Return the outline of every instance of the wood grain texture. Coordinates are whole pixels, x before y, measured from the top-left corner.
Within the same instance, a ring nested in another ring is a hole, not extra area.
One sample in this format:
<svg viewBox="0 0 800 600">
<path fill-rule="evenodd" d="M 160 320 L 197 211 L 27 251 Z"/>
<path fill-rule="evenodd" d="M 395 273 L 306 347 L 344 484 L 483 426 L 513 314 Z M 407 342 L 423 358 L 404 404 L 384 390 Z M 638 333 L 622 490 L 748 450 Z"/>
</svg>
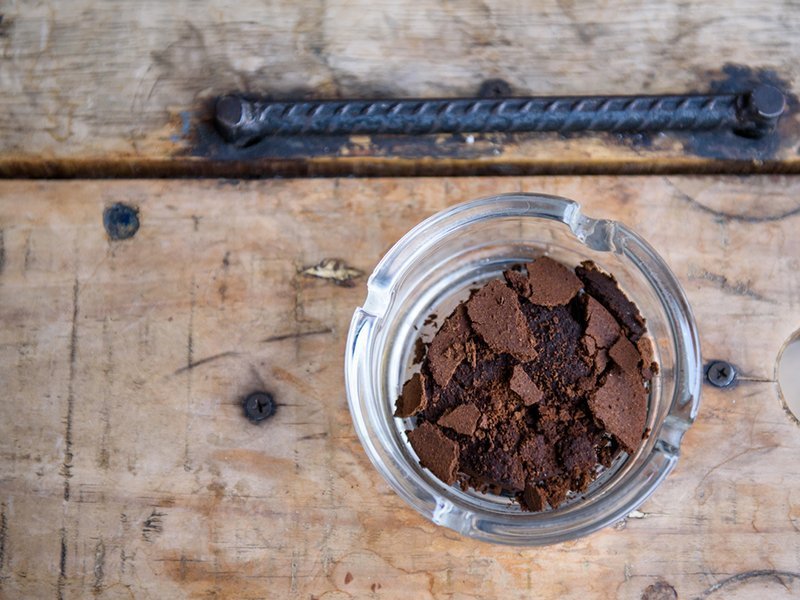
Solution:
<svg viewBox="0 0 800 600">
<path fill-rule="evenodd" d="M 674 598 L 795 597 L 800 589 L 800 487 L 795 476 L 800 429 L 783 411 L 775 378 L 775 361 L 781 347 L 799 326 L 797 293 L 800 288 L 800 180 L 789 177 L 553 178 L 482 179 L 44 182 L 0 182 L 0 382 L 0 598 L 530 598 Z M 345 288 L 298 272 L 331 256 L 368 273 L 388 247 L 419 220 L 450 204 L 495 192 L 520 190 L 561 194 L 581 201 L 588 215 L 621 219 L 650 240 L 683 282 L 697 316 L 705 358 L 727 358 L 740 368 L 739 386 L 724 391 L 705 387 L 699 419 L 687 434 L 679 466 L 637 513 L 620 524 L 579 541 L 533 550 L 498 548 L 464 539 L 431 524 L 405 506 L 371 467 L 353 431 L 343 388 L 344 339 L 353 310 L 365 297 L 364 278 Z M 138 206 L 142 226 L 133 239 L 110 243 L 102 227 L 102 209 L 115 201 Z M 279 404 L 275 417 L 256 427 L 243 417 L 239 400 L 253 389 L 272 390 Z"/>
<path fill-rule="evenodd" d="M 612 3 L 565 0 L 538 2 L 489 0 L 392 2 L 322 0 L 299 2 L 223 1 L 49 2 L 12 2 L 4 6 L 0 32 L 0 175 L 104 176 L 197 174 L 214 175 L 305 174 L 383 174 L 582 172 L 642 172 L 746 170 L 799 170 L 800 125 L 794 104 L 775 143 L 760 144 L 740 138 L 695 140 L 678 135 L 620 137 L 601 133 L 578 139 L 534 134 L 476 136 L 472 144 L 462 136 L 426 136 L 419 139 L 350 137 L 299 143 L 270 143 L 248 153 L 231 155 L 205 138 L 202 124 L 210 115 L 209 99 L 235 90 L 281 97 L 472 96 L 486 78 L 507 79 L 517 94 L 579 94 L 664 93 L 708 90 L 712 81 L 732 79 L 722 68 L 727 63 L 770 71 L 791 92 L 800 87 L 800 5 L 793 1 L 729 2 L 723 7 L 700 1 L 627 0 Z"/>
</svg>

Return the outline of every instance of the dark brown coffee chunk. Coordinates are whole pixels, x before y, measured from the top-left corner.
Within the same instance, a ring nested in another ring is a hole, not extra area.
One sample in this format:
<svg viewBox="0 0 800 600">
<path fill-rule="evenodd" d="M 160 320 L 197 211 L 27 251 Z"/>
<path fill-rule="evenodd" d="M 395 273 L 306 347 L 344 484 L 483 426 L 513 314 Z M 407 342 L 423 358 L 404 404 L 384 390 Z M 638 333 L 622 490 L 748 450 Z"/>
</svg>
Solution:
<svg viewBox="0 0 800 600">
<path fill-rule="evenodd" d="M 419 373 L 416 373 L 404 384 L 401 395 L 397 402 L 395 414 L 396 417 L 405 418 L 412 416 L 424 409 L 427 404 L 427 398 L 425 390 L 425 385 L 424 376 Z"/>
<path fill-rule="evenodd" d="M 525 405 L 530 406 L 539 402 L 543 397 L 543 393 L 523 369 L 521 365 L 516 365 L 513 370 L 513 374 L 510 380 L 510 389 L 519 395 Z"/>
<path fill-rule="evenodd" d="M 569 303 L 583 286 L 581 280 L 569 269 L 548 257 L 544 256 L 526 265 L 528 274 L 529 286 L 531 291 L 527 298 L 535 304 L 551 307 Z"/>
<path fill-rule="evenodd" d="M 459 458 L 459 449 L 458 444 L 444 435 L 439 428 L 427 422 L 423 422 L 415 429 L 407 433 L 411 445 L 419 457 L 421 465 L 429 470 L 438 478 L 449 485 L 455 482 Z"/>
<path fill-rule="evenodd" d="M 519 456 L 524 462 L 530 478 L 538 480 L 545 480 L 562 472 L 562 468 L 559 464 L 554 445 L 547 441 L 544 435 L 540 434 L 533 434 L 521 443 L 519 449 Z"/>
<path fill-rule="evenodd" d="M 515 270 L 508 270 L 503 273 L 505 279 L 508 284 L 515 292 L 521 296 L 528 298 L 533 294 L 533 289 L 530 280 L 527 275 Z"/>
<path fill-rule="evenodd" d="M 473 434 L 477 426 L 477 422 L 481 415 L 480 410 L 473 404 L 463 404 L 458 406 L 444 415 L 438 420 L 438 424 L 443 427 L 449 428 L 462 435 L 469 435 Z"/>
<path fill-rule="evenodd" d="M 647 416 L 647 383 L 657 371 L 651 344 L 643 335 L 634 341 L 630 325 L 617 314 L 629 300 L 615 295 L 616 282 L 587 262 L 582 267 L 585 276 L 579 279 L 550 258 L 541 258 L 526 266 L 505 271 L 503 280 L 495 280 L 478 289 L 447 318 L 430 343 L 418 374 L 406 383 L 397 402 L 397 416 L 416 418 L 416 428 L 407 435 L 422 464 L 446 483 L 516 498 L 523 510 L 538 511 L 557 507 L 573 494 L 584 492 L 603 467 L 609 467 L 620 451 L 634 452 L 641 443 Z M 586 281 L 592 281 L 608 293 L 595 298 Z M 625 318 L 636 326 L 640 317 L 634 305 Z"/>
<path fill-rule="evenodd" d="M 445 387 L 458 366 L 467 357 L 465 345 L 469 338 L 471 331 L 466 309 L 463 304 L 458 306 L 452 314 L 446 319 L 430 344 L 428 351 L 428 359 L 431 372 L 436 383 L 440 386 Z"/>
<path fill-rule="evenodd" d="M 591 261 L 586 261 L 575 269 L 576 274 L 583 282 L 586 292 L 603 304 L 619 323 L 625 327 L 631 340 L 635 342 L 645 333 L 645 322 L 635 304 L 628 299 L 618 286 L 616 279 L 611 275 L 600 271 Z"/>
<path fill-rule="evenodd" d="M 526 485 L 523 495 L 520 501 L 521 506 L 526 510 L 532 512 L 538 512 L 543 510 L 546 506 L 546 498 L 541 489 L 535 486 L 530 485 Z"/>
<path fill-rule="evenodd" d="M 520 492 L 524 489 L 525 481 L 525 473 L 521 461 L 513 454 L 501 448 L 493 448 L 474 458 L 473 473 L 479 485 L 483 485 L 496 488 L 498 492 L 505 491 L 513 493 Z"/>
<path fill-rule="evenodd" d="M 529 361 L 536 358 L 535 342 L 520 308 L 517 295 L 509 287 L 499 280 L 493 280 L 472 296 L 467 303 L 467 312 L 472 326 L 495 353 L 508 353 L 522 361 Z"/>
<path fill-rule="evenodd" d="M 566 498 L 571 487 L 569 479 L 563 478 L 555 478 L 545 487 L 543 488 L 548 504 L 554 508 L 558 507 Z"/>
<path fill-rule="evenodd" d="M 658 373 L 658 366 L 654 359 L 654 353 L 652 343 L 648 337 L 642 337 L 636 344 L 641 357 L 641 362 L 642 376 L 646 379 L 651 379 L 654 375 Z"/>
<path fill-rule="evenodd" d="M 627 452 L 632 453 L 637 449 L 641 441 L 647 417 L 647 402 L 646 391 L 639 379 L 615 367 L 609 372 L 600 388 L 589 398 L 588 403 L 592 413 L 607 431 L 617 439 Z"/>
<path fill-rule="evenodd" d="M 561 451 L 561 461 L 566 472 L 574 476 L 592 469 L 597 462 L 597 456 L 592 442 L 585 436 L 580 436 L 568 439 L 563 443 Z"/>
<path fill-rule="evenodd" d="M 617 321 L 606 308 L 589 295 L 585 295 L 585 301 L 586 337 L 590 338 L 585 341 L 586 345 L 592 344 L 594 348 L 610 348 L 620 335 L 620 327 Z"/>
<path fill-rule="evenodd" d="M 623 370 L 632 374 L 638 371 L 641 358 L 639 351 L 625 336 L 620 336 L 619 338 L 611 348 L 608 353 L 612 360 Z"/>
</svg>

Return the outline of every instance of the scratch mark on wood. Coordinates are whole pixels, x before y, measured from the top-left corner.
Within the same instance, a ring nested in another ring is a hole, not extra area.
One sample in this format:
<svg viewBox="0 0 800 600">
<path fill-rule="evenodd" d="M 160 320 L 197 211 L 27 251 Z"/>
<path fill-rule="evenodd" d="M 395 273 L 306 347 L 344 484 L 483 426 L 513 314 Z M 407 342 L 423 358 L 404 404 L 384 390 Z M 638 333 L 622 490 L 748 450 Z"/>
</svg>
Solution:
<svg viewBox="0 0 800 600">
<path fill-rule="evenodd" d="M 282 341 L 289 339 L 296 339 L 310 336 L 330 334 L 334 332 L 332 328 L 323 328 L 325 329 L 320 329 L 302 332 L 276 335 L 265 338 L 261 340 L 261 343 L 268 343 Z"/>
<path fill-rule="evenodd" d="M 57 581 L 57 596 L 58 600 L 63 600 L 64 596 L 64 589 L 66 581 L 67 546 L 66 537 L 66 530 L 63 526 L 60 531 L 60 547 L 59 570 L 59 575 Z"/>
<path fill-rule="evenodd" d="M 32 254 L 32 243 L 31 241 L 32 235 L 29 231 L 26 238 L 24 253 L 23 271 L 26 272 L 28 271 L 31 265 L 33 257 Z"/>
<path fill-rule="evenodd" d="M 297 583 L 298 567 L 297 558 L 298 560 L 298 555 L 297 551 L 292 551 L 292 558 L 290 566 L 290 591 L 293 595 L 297 593 L 298 587 Z"/>
<path fill-rule="evenodd" d="M 149 517 L 144 522 L 142 528 L 142 536 L 145 541 L 152 542 L 155 536 L 163 532 L 163 524 L 162 517 L 166 516 L 166 513 L 158 512 L 157 510 L 153 509 Z"/>
<path fill-rule="evenodd" d="M 258 389 L 263 389 L 267 387 L 266 384 L 257 369 L 250 363 L 249 369 L 251 376 L 258 384 Z"/>
<path fill-rule="evenodd" d="M 719 219 L 745 223 L 764 223 L 780 221 L 794 216 L 800 214 L 800 206 L 778 214 L 761 216 L 741 215 L 732 214 L 714 209 L 704 205 L 682 190 L 672 182 L 668 177 L 663 178 L 666 184 L 677 193 L 680 199 L 694 207 Z"/>
<path fill-rule="evenodd" d="M 767 378 L 750 376 L 745 374 L 741 374 L 736 377 L 738 382 L 743 383 L 743 382 L 752 383 L 770 383 L 774 384 L 778 380 Z M 753 396 L 749 395 L 748 398 Z"/>
<path fill-rule="evenodd" d="M 695 496 L 697 496 L 701 487 L 709 476 L 714 472 L 725 465 L 730 463 L 747 454 L 760 451 L 770 450 L 780 447 L 777 445 L 772 445 L 768 446 L 762 446 L 753 448 L 749 448 L 735 454 L 727 459 L 720 462 L 707 471 L 700 480 L 695 488 Z"/>
<path fill-rule="evenodd" d="M 0 574 L 2 574 L 4 564 L 7 533 L 7 526 L 6 505 L 2 504 L 0 507 Z M 2 577 L 0 577 L 0 588 L 2 588 Z"/>
<path fill-rule="evenodd" d="M 328 432 L 321 432 L 319 433 L 306 435 L 299 438 L 298 437 L 298 441 L 323 439 L 328 436 Z"/>
<path fill-rule="evenodd" d="M 120 574 L 124 574 L 126 572 L 128 561 L 134 561 L 136 554 L 136 552 L 129 554 L 126 553 L 125 548 L 120 548 Z"/>
<path fill-rule="evenodd" d="M 738 296 L 749 297 L 758 300 L 774 304 L 776 302 L 757 292 L 753 291 L 750 287 L 750 282 L 737 281 L 731 282 L 726 276 L 708 271 L 703 268 L 698 271 L 689 271 L 688 276 L 689 281 L 703 280 L 711 282 L 724 292 Z"/>
<path fill-rule="evenodd" d="M 74 394 L 74 385 L 76 374 L 77 344 L 78 332 L 78 311 L 79 283 L 76 275 L 73 286 L 73 307 L 70 340 L 68 385 L 67 396 L 67 411 L 66 418 L 64 459 L 61 471 L 64 478 L 64 500 L 69 502 L 70 494 L 70 481 L 73 458 L 72 447 L 72 425 L 75 399 Z"/>
<path fill-rule="evenodd" d="M 0 229 L 0 274 L 2 274 L 4 268 L 5 262 L 5 251 L 4 234 L 4 230 Z"/>
<path fill-rule="evenodd" d="M 789 503 L 787 510 L 787 517 L 790 524 L 796 533 L 800 533 L 800 527 L 795 523 L 795 519 L 792 515 L 792 507 Z M 2 563 L 0 560 L 0 568 L 2 568 Z"/>
<path fill-rule="evenodd" d="M 222 358 L 232 356 L 238 356 L 240 353 L 233 351 L 227 351 L 201 359 L 200 359 L 195 362 L 191 362 L 185 366 L 174 371 L 173 375 L 177 375 L 186 372 L 199 366 L 216 360 Z"/>
<path fill-rule="evenodd" d="M 710 596 L 721 589 L 728 586 L 735 585 L 748 580 L 756 578 L 776 578 L 780 584 L 786 586 L 782 578 L 793 580 L 800 580 L 800 573 L 796 572 L 768 569 L 770 570 L 753 570 L 740 573 L 727 578 L 711 586 L 698 595 L 692 600 L 701 600 Z"/>
<path fill-rule="evenodd" d="M 188 373 L 186 387 L 186 425 L 185 429 L 184 462 L 183 467 L 186 472 L 191 471 L 191 463 L 189 454 L 189 437 L 191 425 L 192 382 L 192 378 L 191 369 L 194 362 L 193 355 L 194 351 L 193 346 L 194 342 L 193 335 L 194 316 L 196 305 L 196 293 L 195 289 L 196 281 L 194 273 L 191 280 L 190 299 L 190 309 L 187 338 L 187 359 L 186 370 Z"/>
<path fill-rule="evenodd" d="M 109 403 L 109 396 L 113 387 L 113 374 L 114 368 L 113 345 L 113 336 L 111 336 L 109 329 L 109 320 L 107 317 L 103 322 L 102 334 L 103 338 L 103 343 L 106 349 L 106 363 L 103 368 L 105 379 L 105 388 L 103 400 L 100 411 L 102 430 L 97 459 L 97 464 L 99 468 L 107 470 L 110 463 L 110 454 L 108 448 L 108 439 L 111 433 Z"/>
<path fill-rule="evenodd" d="M 100 593 L 102 589 L 104 574 L 105 547 L 102 539 L 99 539 L 95 547 L 95 556 L 93 573 L 94 573 L 93 593 L 96 595 Z"/>
</svg>

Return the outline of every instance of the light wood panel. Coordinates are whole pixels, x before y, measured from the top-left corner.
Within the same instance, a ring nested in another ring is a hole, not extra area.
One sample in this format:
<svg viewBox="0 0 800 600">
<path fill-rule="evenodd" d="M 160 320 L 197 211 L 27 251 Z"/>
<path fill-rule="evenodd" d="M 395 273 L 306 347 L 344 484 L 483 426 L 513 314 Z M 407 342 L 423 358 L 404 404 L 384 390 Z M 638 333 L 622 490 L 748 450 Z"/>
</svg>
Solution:
<svg viewBox="0 0 800 600">
<path fill-rule="evenodd" d="M 202 125 L 210 116 L 209 100 L 222 93 L 241 91 L 282 96 L 348 97 L 473 95 L 485 79 L 504 78 L 518 94 L 603 94 L 705 91 L 721 80 L 740 90 L 749 77 L 779 78 L 787 91 L 797 93 L 800 49 L 800 7 L 796 2 L 739 0 L 725 3 L 625 0 L 621 2 L 491 0 L 391 2 L 322 0 L 299 2 L 145 0 L 138 2 L 77 0 L 68 2 L 6 2 L 0 24 L 0 175 L 104 176 L 156 175 L 365 174 L 635 172 L 799 170 L 800 134 L 795 101 L 778 137 L 761 143 L 725 135 L 690 137 L 678 135 L 564 137 L 534 134 L 477 136 L 471 144 L 462 136 L 395 138 L 340 137 L 300 143 L 271 142 L 245 153 L 231 153 Z"/>
<path fill-rule="evenodd" d="M 674 598 L 793 597 L 800 587 L 800 488 L 796 475 L 800 429 L 783 411 L 775 380 L 775 358 L 798 326 L 800 180 L 789 177 L 702 177 L 590 178 L 539 178 L 363 180 L 1 182 L 0 190 L 0 382 L 0 596 L 10 598 L 486 598 L 491 597 Z M 581 540 L 544 549 L 520 550 L 472 542 L 432 525 L 405 506 L 371 467 L 354 434 L 343 390 L 343 345 L 351 313 L 366 296 L 363 277 L 349 288 L 299 274 L 303 268 L 335 256 L 368 273 L 388 247 L 419 220 L 452 203 L 492 193 L 517 190 L 552 192 L 580 200 L 589 215 L 621 219 L 645 236 L 668 261 L 684 285 L 697 315 L 705 358 L 727 358 L 741 369 L 738 387 L 722 391 L 705 386 L 699 419 L 687 434 L 679 466 L 641 510 L 621 524 Z M 132 240 L 109 242 L 102 227 L 102 209 L 115 201 L 139 207 L 141 228 Z M 280 404 L 274 417 L 257 427 L 243 418 L 239 400 L 255 388 L 271 390 Z"/>
</svg>

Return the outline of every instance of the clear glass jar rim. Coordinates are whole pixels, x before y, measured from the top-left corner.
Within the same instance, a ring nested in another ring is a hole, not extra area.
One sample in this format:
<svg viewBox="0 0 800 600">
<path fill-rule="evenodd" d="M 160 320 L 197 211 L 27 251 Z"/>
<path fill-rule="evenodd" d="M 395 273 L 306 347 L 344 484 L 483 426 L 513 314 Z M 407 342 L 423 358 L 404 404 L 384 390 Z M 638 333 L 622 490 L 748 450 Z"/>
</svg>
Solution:
<svg viewBox="0 0 800 600">
<path fill-rule="evenodd" d="M 356 310 L 349 333 L 346 351 L 345 372 L 348 401 L 356 430 L 371 462 L 398 494 L 414 508 L 435 523 L 442 524 L 470 537 L 490 542 L 520 545 L 539 545 L 569 540 L 591 533 L 624 517 L 644 502 L 674 466 L 682 437 L 695 418 L 698 410 L 702 372 L 697 330 L 687 299 L 675 276 L 651 246 L 634 232 L 616 221 L 592 219 L 583 215 L 577 202 L 561 197 L 538 194 L 503 194 L 463 203 L 440 212 L 423 221 L 401 238 L 379 262 L 368 281 L 368 295 L 363 307 Z M 428 248 L 469 224 L 486 219 L 503 217 L 546 219 L 564 223 L 581 243 L 595 250 L 614 250 L 633 264 L 655 292 L 667 315 L 675 347 L 674 392 L 667 416 L 657 433 L 656 448 L 637 469 L 640 473 L 651 464 L 659 453 L 659 470 L 643 484 L 599 499 L 593 507 L 593 514 L 576 519 L 579 508 L 556 517 L 548 517 L 549 513 L 503 513 L 477 514 L 468 507 L 450 499 L 443 500 L 439 491 L 423 481 L 415 481 L 374 430 L 370 405 L 365 395 L 371 393 L 367 359 L 375 325 L 386 314 L 395 287 L 410 264 Z"/>
</svg>

